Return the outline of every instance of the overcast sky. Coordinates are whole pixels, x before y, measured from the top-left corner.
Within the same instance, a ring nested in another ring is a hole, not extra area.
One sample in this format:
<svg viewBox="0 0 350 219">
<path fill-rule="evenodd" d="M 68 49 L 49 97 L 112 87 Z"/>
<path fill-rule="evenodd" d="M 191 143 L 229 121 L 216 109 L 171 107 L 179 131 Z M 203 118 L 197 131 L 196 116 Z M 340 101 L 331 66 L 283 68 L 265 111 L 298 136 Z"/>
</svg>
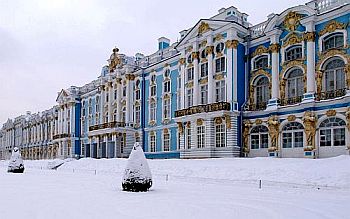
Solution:
<svg viewBox="0 0 350 219">
<path fill-rule="evenodd" d="M 143 1 L 121 0 L 0 0 L 0 124 L 6 123 L 7 118 L 13 118 L 28 111 L 35 112 L 46 110 L 56 104 L 57 92 L 72 85 L 81 86 L 97 78 L 113 47 L 117 46 L 121 52 L 130 55 L 140 52 L 146 55 L 155 52 L 157 48 L 157 39 L 162 36 L 168 37 L 173 43 L 179 38 L 179 31 L 190 28 L 201 18 L 208 18 L 216 14 L 218 9 L 233 5 L 243 12 L 249 14 L 248 21 L 253 24 L 264 21 L 267 15 L 273 12 L 280 13 L 287 8 L 308 2 L 304 0 L 203 0 L 198 1 L 180 0 L 173 1 L 161 0 Z"/>
</svg>

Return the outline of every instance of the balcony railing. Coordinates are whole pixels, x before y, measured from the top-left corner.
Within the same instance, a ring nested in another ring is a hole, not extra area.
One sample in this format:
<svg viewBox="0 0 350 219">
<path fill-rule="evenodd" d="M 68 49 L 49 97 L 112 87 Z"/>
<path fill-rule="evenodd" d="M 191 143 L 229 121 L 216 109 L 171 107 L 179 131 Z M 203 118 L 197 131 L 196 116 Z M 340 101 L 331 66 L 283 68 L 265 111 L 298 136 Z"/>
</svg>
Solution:
<svg viewBox="0 0 350 219">
<path fill-rule="evenodd" d="M 224 102 L 220 102 L 216 103 L 210 104 L 190 107 L 186 109 L 180 110 L 175 111 L 175 117 L 179 117 L 196 114 L 201 113 L 218 111 L 225 110 L 229 111 L 230 109 L 230 103 Z"/>
<path fill-rule="evenodd" d="M 67 133 L 63 133 L 65 134 L 58 134 L 53 136 L 53 140 L 64 138 L 68 138 L 72 136 L 71 135 Z"/>
<path fill-rule="evenodd" d="M 303 96 L 297 96 L 295 97 L 294 97 L 283 99 L 280 101 L 280 105 L 283 106 L 290 105 L 294 104 L 299 103 L 302 101 Z"/>
<path fill-rule="evenodd" d="M 254 111 L 265 110 L 267 106 L 267 102 L 259 102 L 261 103 L 252 104 L 248 105 L 248 110 L 250 111 Z"/>
<path fill-rule="evenodd" d="M 110 122 L 96 125 L 92 126 L 89 127 L 89 131 L 93 131 L 101 129 L 112 128 L 122 127 L 131 126 L 132 128 L 132 124 L 129 124 L 124 122 L 120 122 L 112 121 L 114 122 Z"/>
<path fill-rule="evenodd" d="M 316 100 L 324 100 L 331 99 L 343 96 L 346 94 L 346 88 L 342 88 L 344 89 L 332 90 L 334 91 L 328 91 L 322 92 L 318 94 L 316 94 Z"/>
</svg>

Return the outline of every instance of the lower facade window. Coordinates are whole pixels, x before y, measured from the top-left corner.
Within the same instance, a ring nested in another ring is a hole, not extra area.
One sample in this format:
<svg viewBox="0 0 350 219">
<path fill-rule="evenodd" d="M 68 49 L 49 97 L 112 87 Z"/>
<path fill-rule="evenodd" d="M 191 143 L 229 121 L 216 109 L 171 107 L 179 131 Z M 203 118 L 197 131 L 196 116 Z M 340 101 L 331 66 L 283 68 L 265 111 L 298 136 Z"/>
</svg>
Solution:
<svg viewBox="0 0 350 219">
<path fill-rule="evenodd" d="M 191 129 L 192 128 L 188 127 L 186 129 L 186 147 L 187 149 L 191 149 Z"/>
<path fill-rule="evenodd" d="M 332 146 L 344 146 L 346 145 L 345 136 L 345 128 L 346 124 L 345 121 L 339 118 L 335 117 L 330 117 L 332 118 L 328 118 L 321 123 L 320 126 L 320 145 L 321 147 Z"/>
<path fill-rule="evenodd" d="M 215 143 L 216 147 L 225 147 L 226 145 L 226 133 L 225 126 L 222 122 L 221 124 L 216 124 L 215 127 Z"/>
<path fill-rule="evenodd" d="M 187 107 L 191 107 L 193 104 L 193 90 L 192 89 L 188 89 L 187 92 Z"/>
<path fill-rule="evenodd" d="M 200 87 L 201 103 L 202 104 L 207 104 L 208 102 L 208 85 L 203 85 Z"/>
<path fill-rule="evenodd" d="M 204 148 L 205 146 L 205 126 L 198 126 L 197 129 L 197 140 L 198 148 Z"/>
<path fill-rule="evenodd" d="M 282 134 L 282 148 L 302 148 L 304 144 L 303 143 L 304 139 L 303 135 L 304 129 L 302 124 L 297 122 L 291 122 L 289 123 L 283 127 Z"/>
<path fill-rule="evenodd" d="M 216 102 L 221 102 L 225 101 L 225 80 L 220 80 L 222 81 L 217 81 L 216 84 L 215 92 Z"/>
<path fill-rule="evenodd" d="M 156 136 L 153 134 L 151 134 L 150 137 L 150 147 L 149 151 L 151 152 L 155 152 L 156 150 Z"/>
<path fill-rule="evenodd" d="M 166 151 L 170 151 L 170 134 L 168 133 L 164 133 L 163 136 L 163 150 Z"/>
</svg>

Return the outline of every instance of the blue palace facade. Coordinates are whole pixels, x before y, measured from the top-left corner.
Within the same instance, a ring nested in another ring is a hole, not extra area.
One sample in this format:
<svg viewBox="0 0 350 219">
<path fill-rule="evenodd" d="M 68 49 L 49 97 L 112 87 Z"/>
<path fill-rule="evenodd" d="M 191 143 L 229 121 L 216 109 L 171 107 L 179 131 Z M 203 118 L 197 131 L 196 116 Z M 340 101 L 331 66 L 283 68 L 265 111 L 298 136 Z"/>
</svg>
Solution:
<svg viewBox="0 0 350 219">
<path fill-rule="evenodd" d="M 169 39 L 162 37 L 158 39 L 158 51 L 150 55 L 138 53 L 134 56 L 125 55 L 115 48 L 98 78 L 81 87 L 72 86 L 57 93 L 56 106 L 39 113 L 27 113 L 7 121 L 0 130 L 0 159 L 8 159 L 12 147 L 19 147 L 24 159 L 43 159 L 77 157 L 109 158 L 127 157 L 134 143 L 140 142 L 148 158 L 180 158 L 247 157 L 267 156 L 278 157 L 299 157 L 320 158 L 348 154 L 350 147 L 350 52 L 349 42 L 350 0 L 314 0 L 305 4 L 289 8 L 278 14 L 270 14 L 265 21 L 255 25 L 248 23 L 248 15 L 239 11 L 236 7 L 223 8 L 213 17 L 199 20 L 193 27 L 180 32 L 180 41 L 171 44 Z"/>
</svg>

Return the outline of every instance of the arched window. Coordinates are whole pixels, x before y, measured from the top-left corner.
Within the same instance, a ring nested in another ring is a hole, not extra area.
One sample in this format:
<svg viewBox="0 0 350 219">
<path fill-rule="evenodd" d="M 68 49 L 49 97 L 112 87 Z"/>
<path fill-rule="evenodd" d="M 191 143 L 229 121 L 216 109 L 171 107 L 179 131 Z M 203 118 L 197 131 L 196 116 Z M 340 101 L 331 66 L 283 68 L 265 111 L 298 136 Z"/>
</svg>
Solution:
<svg viewBox="0 0 350 219">
<path fill-rule="evenodd" d="M 290 98 L 300 97 L 303 95 L 304 91 L 303 72 L 300 68 L 294 68 L 288 73 L 287 80 L 287 97 Z"/>
<path fill-rule="evenodd" d="M 220 42 L 222 43 L 217 44 L 215 49 L 216 53 L 222 53 L 222 52 L 224 49 L 224 43 Z"/>
<path fill-rule="evenodd" d="M 254 69 L 266 69 L 268 66 L 268 57 L 267 55 L 264 55 L 260 56 L 256 58 L 255 57 L 254 64 Z"/>
<path fill-rule="evenodd" d="M 165 93 L 170 92 L 171 88 L 170 80 L 169 79 L 163 83 L 163 88 Z"/>
<path fill-rule="evenodd" d="M 190 54 L 187 58 L 187 63 L 192 63 L 193 61 L 192 54 Z"/>
<path fill-rule="evenodd" d="M 340 90 L 345 88 L 345 64 L 343 60 L 338 58 L 334 59 L 333 59 L 326 64 L 324 70 L 325 68 L 324 82 L 325 86 L 324 87 L 326 92 Z"/>
<path fill-rule="evenodd" d="M 255 89 L 256 99 L 256 105 L 259 106 L 264 106 L 265 108 L 267 101 L 268 101 L 270 96 L 269 83 L 269 79 L 265 76 L 261 77 L 260 77 L 256 83 Z"/>
<path fill-rule="evenodd" d="M 170 119 L 171 113 L 170 100 L 171 99 L 167 98 L 165 100 L 164 98 L 163 105 L 163 118 L 166 119 Z"/>
<path fill-rule="evenodd" d="M 339 48 L 344 47 L 344 37 L 343 33 L 335 33 L 328 36 L 323 39 L 323 51 L 324 51 L 335 48 Z"/>
<path fill-rule="evenodd" d="M 268 148 L 268 129 L 266 126 L 260 125 L 253 128 L 252 127 L 250 138 L 251 136 L 251 149 L 257 149 Z"/>
<path fill-rule="evenodd" d="M 204 59 L 206 59 L 208 55 L 205 49 L 203 50 L 202 50 L 201 54 L 201 58 Z"/>
<path fill-rule="evenodd" d="M 339 118 L 335 117 L 330 117 L 332 118 L 328 118 L 321 123 L 320 126 L 320 145 L 321 147 L 330 146 L 345 146 L 345 128 L 346 124 L 345 121 Z"/>
<path fill-rule="evenodd" d="M 287 49 L 286 48 L 285 55 L 285 61 L 290 61 L 300 59 L 302 58 L 302 47 L 299 45 L 295 46 L 293 46 Z"/>
<path fill-rule="evenodd" d="M 283 127 L 282 134 L 282 147 L 285 148 L 302 148 L 303 146 L 303 125 L 297 122 L 290 122 Z"/>
</svg>

